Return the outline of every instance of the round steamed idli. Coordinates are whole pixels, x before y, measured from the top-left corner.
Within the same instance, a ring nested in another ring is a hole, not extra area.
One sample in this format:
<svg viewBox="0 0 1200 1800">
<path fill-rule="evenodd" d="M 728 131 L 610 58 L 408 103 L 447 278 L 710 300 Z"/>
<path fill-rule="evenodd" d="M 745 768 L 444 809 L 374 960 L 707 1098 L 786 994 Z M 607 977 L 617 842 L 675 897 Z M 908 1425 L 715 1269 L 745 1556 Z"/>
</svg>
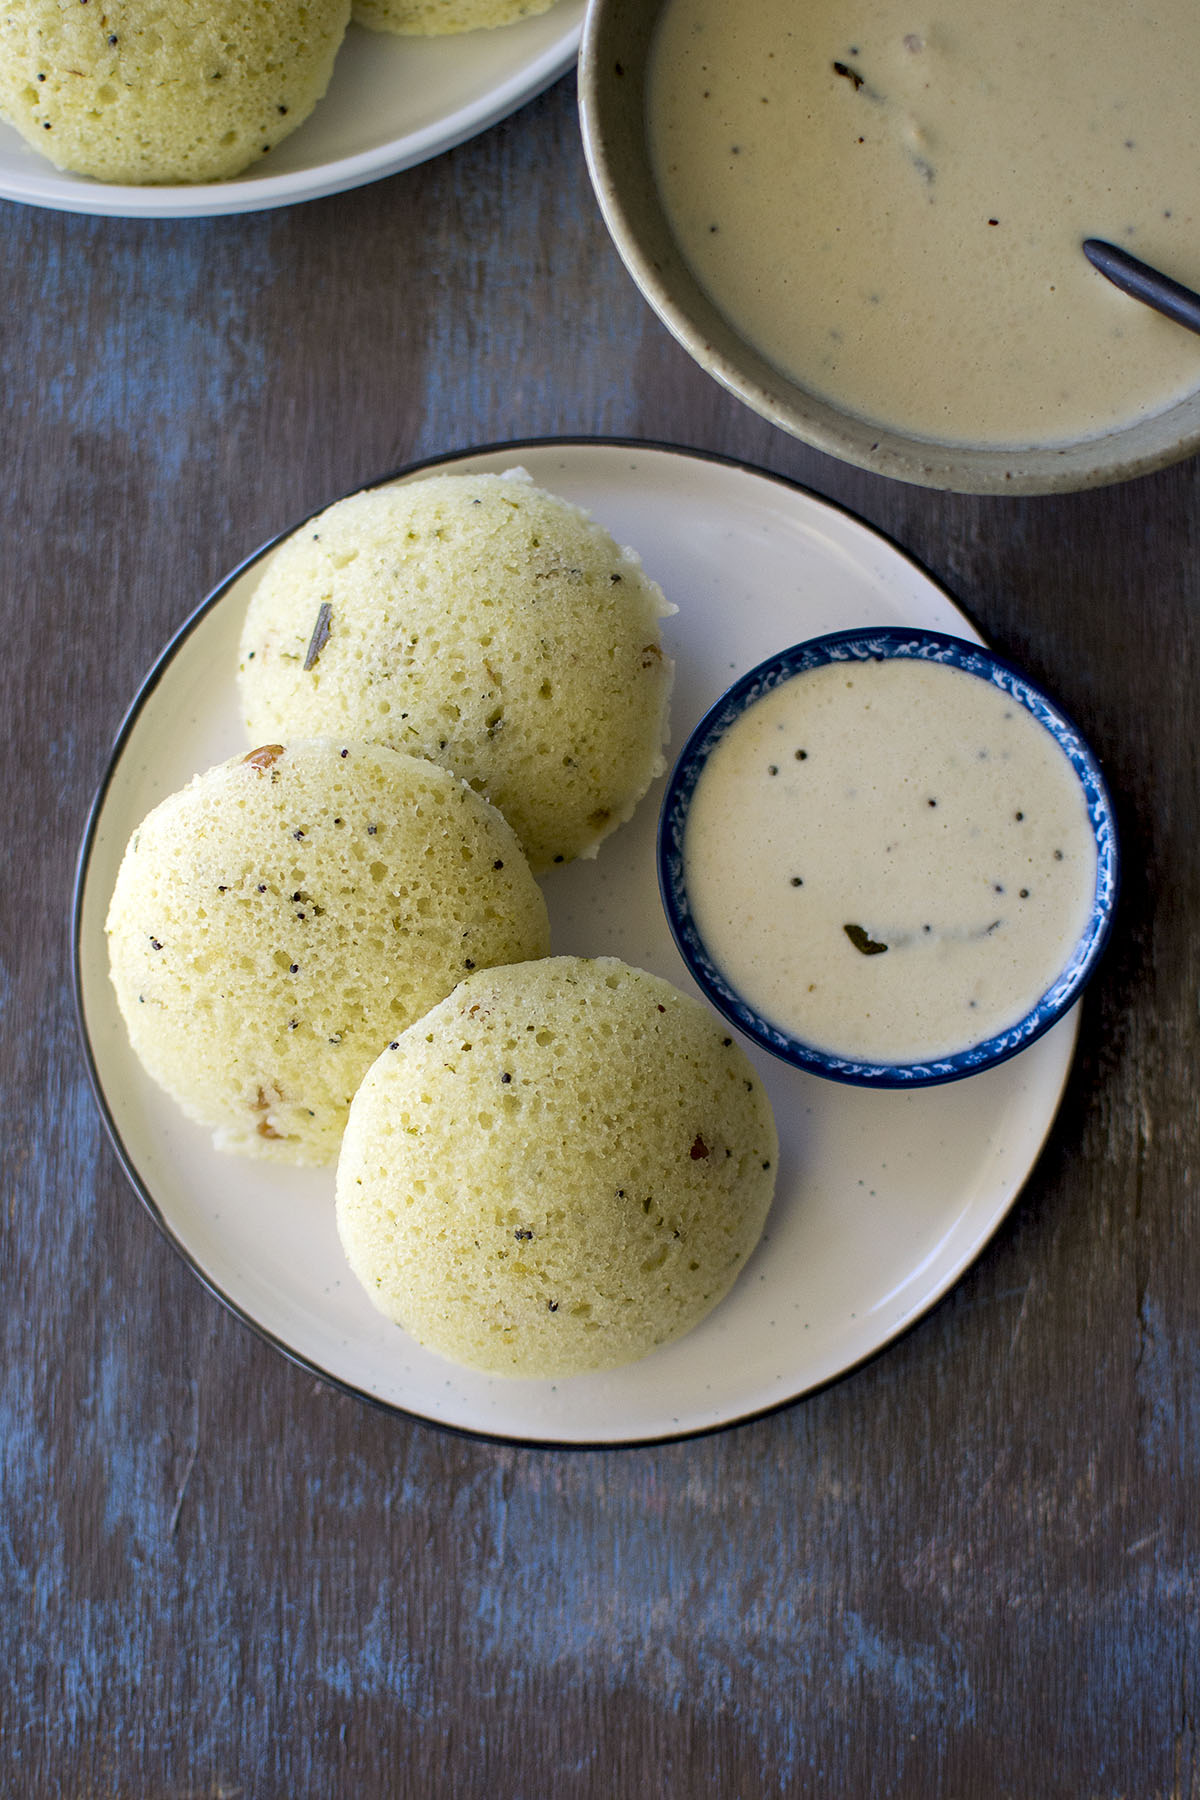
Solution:
<svg viewBox="0 0 1200 1800">
<path fill-rule="evenodd" d="M 509 826 L 478 795 L 438 766 L 379 747 L 321 741 L 263 748 L 209 770 L 157 806 L 133 835 L 120 868 L 107 921 L 112 979 L 134 1050 L 149 1073 L 192 1118 L 213 1127 L 219 1147 L 295 1163 L 331 1161 L 337 1151 L 351 1096 L 380 1049 L 439 1000 L 473 967 L 545 954 L 549 946 L 545 906 Z"/>
<path fill-rule="evenodd" d="M 554 0 L 354 0 L 353 16 L 356 22 L 373 29 L 408 35 L 433 36 L 463 33 L 477 29 L 498 27 L 548 10 Z"/>
<path fill-rule="evenodd" d="M 661 648 L 659 619 L 671 610 L 632 552 L 623 549 L 581 509 L 540 490 L 519 470 L 509 475 L 449 475 L 370 490 L 339 502 L 295 533 L 270 558 L 250 602 L 241 644 L 240 686 L 250 739 L 344 733 L 424 754 L 456 771 L 492 801 L 512 824 L 535 871 L 590 851 L 631 813 L 661 765 L 672 669 Z"/>
<path fill-rule="evenodd" d="M 544 1377 L 605 1368 L 632 1360 L 694 1327 L 726 1293 L 761 1235 L 773 1188 L 778 1143 L 768 1098 L 749 1061 L 712 1013 L 665 981 L 612 959 L 557 958 L 474 974 L 379 1057 L 353 1101 L 337 1174 L 337 1224 L 351 1267 L 377 1306 L 424 1344 L 452 1360 L 497 1373 Z"/>
<path fill-rule="evenodd" d="M 7 0 L 0 14 L 0 115 L 59 167 L 118 184 L 191 183 L 229 178 L 254 162 L 301 124 L 324 93 L 349 19 L 350 0 L 207 0 L 203 6 L 156 0 Z"/>
</svg>

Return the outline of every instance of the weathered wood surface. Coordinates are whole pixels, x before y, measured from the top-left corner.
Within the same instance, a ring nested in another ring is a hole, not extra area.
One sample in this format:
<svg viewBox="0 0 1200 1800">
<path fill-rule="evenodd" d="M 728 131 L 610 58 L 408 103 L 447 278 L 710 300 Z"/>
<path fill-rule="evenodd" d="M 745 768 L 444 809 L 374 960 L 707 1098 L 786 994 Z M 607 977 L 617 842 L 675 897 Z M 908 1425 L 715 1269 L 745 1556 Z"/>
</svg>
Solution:
<svg viewBox="0 0 1200 1800">
<path fill-rule="evenodd" d="M 1035 1796 L 1200 1796 L 1200 1129 L 1197 1122 L 1200 464 L 1095 494 L 1029 501 L 938 496 L 839 467 L 760 422 L 698 373 L 649 314 L 609 246 L 586 181 L 569 79 L 508 123 L 434 163 L 345 196 L 263 216 L 188 222 L 89 220 L 0 203 L 0 354 L 3 358 L 3 1041 L 7 1092 L 3 1221 L 0 1792 L 30 1800 L 436 1796 Z M 66 922 L 75 848 L 109 742 L 146 666 L 210 584 L 272 533 L 334 495 L 416 457 L 513 435 L 614 433 L 712 448 L 794 476 L 877 522 L 943 579 L 990 638 L 1050 684 L 1097 745 L 1119 799 L 1128 870 L 1117 940 L 1086 1005 L 1081 1055 L 1046 1152 L 1001 1234 L 948 1299 L 898 1346 L 847 1381 L 775 1417 L 698 1442 L 609 1454 L 529 1451 L 467 1440 L 370 1409 L 299 1372 L 221 1308 L 189 1273 L 127 1189 L 89 1100 L 72 1016 Z"/>
</svg>

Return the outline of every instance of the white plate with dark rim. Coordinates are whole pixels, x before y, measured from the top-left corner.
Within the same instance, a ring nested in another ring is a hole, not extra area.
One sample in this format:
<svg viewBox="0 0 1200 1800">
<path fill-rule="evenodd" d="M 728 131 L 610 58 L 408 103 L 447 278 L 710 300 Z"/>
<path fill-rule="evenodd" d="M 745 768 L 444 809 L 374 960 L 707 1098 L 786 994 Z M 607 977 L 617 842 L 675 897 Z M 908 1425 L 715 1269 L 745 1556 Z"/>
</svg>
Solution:
<svg viewBox="0 0 1200 1800">
<path fill-rule="evenodd" d="M 77 997 L 92 1082 L 113 1143 L 137 1192 L 196 1273 L 235 1313 L 299 1363 L 351 1392 L 430 1422 L 509 1441 L 564 1446 L 638 1444 L 697 1434 L 748 1419 L 806 1394 L 852 1369 L 905 1331 L 953 1285 L 995 1232 L 1036 1160 L 1058 1106 L 1076 1042 L 1075 1013 L 1013 1060 L 978 1076 L 922 1092 L 865 1091 L 804 1074 L 748 1045 L 773 1100 L 781 1136 L 780 1181 L 764 1238 L 731 1293 L 696 1331 L 631 1366 L 555 1382 L 486 1377 L 443 1362 L 377 1313 L 344 1264 L 335 1230 L 332 1171 L 292 1171 L 222 1155 L 144 1075 L 129 1047 L 108 978 L 103 918 L 126 839 L 150 807 L 202 769 L 245 747 L 235 689 L 236 650 L 244 609 L 270 545 L 233 572 L 188 620 L 149 674 L 121 729 L 82 844 L 74 911 Z M 943 591 L 898 549 L 851 515 L 780 478 L 712 457 L 639 443 L 555 440 L 469 451 L 406 471 L 400 480 L 443 470 L 526 468 L 539 484 L 585 506 L 622 542 L 634 546 L 679 611 L 663 628 L 677 667 L 671 739 L 675 749 L 731 679 L 785 644 L 850 625 L 916 624 L 975 640 L 979 634 Z M 655 835 L 661 781 L 595 860 L 555 870 L 544 882 L 556 952 L 616 955 L 696 991 L 669 934 L 656 887 Z"/>
<path fill-rule="evenodd" d="M 15 129 L 0 122 L 0 198 L 73 213 L 148 218 L 216 216 L 270 209 L 345 191 L 419 164 L 481 132 L 519 108 L 570 69 L 577 57 L 586 0 L 557 0 L 548 12 L 501 28 L 431 39 L 396 36 L 351 25 L 340 49 L 329 88 L 308 119 L 272 152 L 261 173 L 257 165 L 228 181 L 193 185 L 136 186 L 105 183 L 58 169 L 29 146 Z"/>
</svg>

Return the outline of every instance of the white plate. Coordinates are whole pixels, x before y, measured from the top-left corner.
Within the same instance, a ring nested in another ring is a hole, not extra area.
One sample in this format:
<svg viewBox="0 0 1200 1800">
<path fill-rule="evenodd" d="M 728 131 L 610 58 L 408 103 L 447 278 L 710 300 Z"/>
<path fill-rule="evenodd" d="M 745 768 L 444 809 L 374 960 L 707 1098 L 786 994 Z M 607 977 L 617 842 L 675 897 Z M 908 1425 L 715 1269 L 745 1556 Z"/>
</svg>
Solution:
<svg viewBox="0 0 1200 1800">
<path fill-rule="evenodd" d="M 339 51 L 329 89 L 308 120 L 270 154 L 267 174 L 254 169 L 221 183 L 148 187 L 103 183 L 56 169 L 8 125 L 0 123 L 0 197 L 69 212 L 128 217 L 214 216 L 275 208 L 349 189 L 418 164 L 466 140 L 517 109 L 568 70 L 577 56 L 586 0 L 558 0 L 547 13 L 502 28 L 434 39 L 400 37 L 352 25 Z"/>
<path fill-rule="evenodd" d="M 1017 1058 L 987 1073 L 923 1092 L 864 1091 L 823 1081 L 751 1049 L 775 1106 L 782 1145 L 778 1189 L 765 1236 L 730 1295 L 695 1332 L 638 1363 L 606 1374 L 549 1382 L 492 1378 L 463 1371 L 420 1348 L 377 1313 L 344 1265 L 334 1227 L 332 1173 L 289 1171 L 221 1155 L 145 1077 L 130 1050 L 107 976 L 104 915 L 125 841 L 149 808 L 199 770 L 244 747 L 234 687 L 236 646 L 248 594 L 260 571 L 257 557 L 230 576 L 189 621 L 151 672 L 122 729 L 83 846 L 75 910 L 79 1004 L 98 1100 L 133 1185 L 197 1272 L 230 1307 L 301 1363 L 360 1394 L 436 1423 L 517 1441 L 569 1445 L 643 1442 L 702 1432 L 789 1402 L 850 1369 L 904 1331 L 954 1283 L 994 1232 L 1032 1166 L 1055 1114 L 1072 1055 L 1077 1023 L 1071 1016 Z M 620 541 L 633 545 L 680 611 L 663 628 L 678 665 L 671 735 L 676 747 L 731 678 L 784 644 L 840 627 L 901 622 L 977 637 L 973 627 L 925 573 L 857 519 L 784 481 L 730 463 L 646 445 L 562 441 L 508 446 L 451 459 L 436 466 L 498 470 L 522 464 L 540 484 L 586 506 Z M 668 932 L 656 889 L 654 846 L 660 782 L 594 861 L 570 864 L 544 880 L 556 952 L 616 954 L 694 990 Z"/>
</svg>

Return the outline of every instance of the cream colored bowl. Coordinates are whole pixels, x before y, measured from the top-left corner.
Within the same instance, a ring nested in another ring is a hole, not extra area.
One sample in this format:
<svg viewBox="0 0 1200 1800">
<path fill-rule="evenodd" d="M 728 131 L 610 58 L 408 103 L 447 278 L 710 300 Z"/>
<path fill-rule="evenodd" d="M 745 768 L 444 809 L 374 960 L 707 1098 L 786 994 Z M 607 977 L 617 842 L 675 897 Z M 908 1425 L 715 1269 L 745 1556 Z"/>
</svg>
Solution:
<svg viewBox="0 0 1200 1800">
<path fill-rule="evenodd" d="M 1200 448 L 1200 389 L 1165 411 L 1106 434 L 1063 445 L 1010 449 L 941 443 L 881 427 L 830 404 L 785 375 L 758 353 L 704 294 L 673 240 L 652 175 L 646 124 L 646 72 L 650 45 L 665 0 L 591 0 L 584 28 L 579 71 L 580 109 L 585 150 L 601 211 L 621 257 L 649 304 L 700 366 L 761 415 L 798 438 L 838 458 L 885 475 L 939 489 L 964 492 L 1024 494 L 1083 489 L 1133 477 L 1178 461 Z"/>
</svg>

